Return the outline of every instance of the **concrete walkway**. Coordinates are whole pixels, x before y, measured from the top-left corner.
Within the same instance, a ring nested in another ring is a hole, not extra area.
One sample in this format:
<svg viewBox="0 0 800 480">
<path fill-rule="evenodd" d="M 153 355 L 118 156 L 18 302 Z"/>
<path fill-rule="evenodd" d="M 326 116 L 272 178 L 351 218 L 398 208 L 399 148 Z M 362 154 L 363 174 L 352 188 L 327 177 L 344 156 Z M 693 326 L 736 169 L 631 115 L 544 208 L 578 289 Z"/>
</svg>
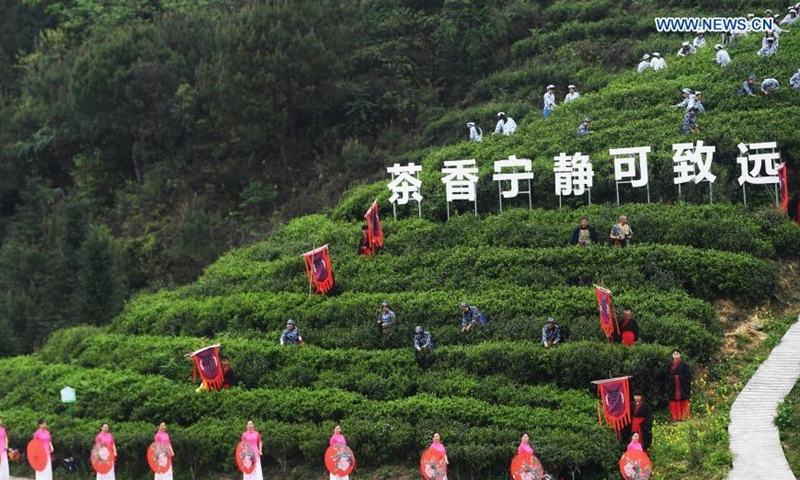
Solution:
<svg viewBox="0 0 800 480">
<path fill-rule="evenodd" d="M 729 425 L 730 447 L 733 457 L 733 467 L 728 476 L 727 480 L 796 480 L 785 457 L 780 443 L 778 430 L 773 421 L 777 411 L 777 406 L 791 390 L 800 376 L 800 316 L 797 321 L 788 331 L 738 396 L 731 408 Z"/>
</svg>

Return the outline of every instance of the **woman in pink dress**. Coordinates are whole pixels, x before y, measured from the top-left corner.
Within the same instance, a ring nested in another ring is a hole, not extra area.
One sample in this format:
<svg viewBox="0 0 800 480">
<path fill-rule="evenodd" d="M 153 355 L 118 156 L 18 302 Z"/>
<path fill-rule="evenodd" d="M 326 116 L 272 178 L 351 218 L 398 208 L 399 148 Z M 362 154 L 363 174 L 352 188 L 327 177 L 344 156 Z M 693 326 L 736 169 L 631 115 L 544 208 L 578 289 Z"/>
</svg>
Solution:
<svg viewBox="0 0 800 480">
<path fill-rule="evenodd" d="M 155 436 L 155 442 L 162 444 L 168 448 L 169 455 L 171 458 L 174 457 L 174 452 L 171 445 L 169 436 L 166 432 L 166 426 L 165 422 L 161 422 L 158 428 L 158 431 Z M 155 473 L 154 480 L 173 480 L 173 469 L 171 464 L 169 468 L 164 474 Z"/>
<path fill-rule="evenodd" d="M 8 450 L 8 440 L 7 433 L 5 429 L 2 425 L 2 419 L 0 419 L 0 480 L 9 480 L 10 474 L 9 475 L 8 456 L 7 454 Z"/>
<path fill-rule="evenodd" d="M 643 448 L 640 442 L 640 437 L 639 433 L 633 433 L 631 440 L 627 447 L 627 450 L 632 450 L 643 451 Z"/>
<path fill-rule="evenodd" d="M 116 462 L 117 452 L 113 436 L 109 432 L 109 424 L 102 424 L 101 431 L 96 437 L 95 444 L 104 444 L 110 449 L 110 453 L 113 453 Z M 115 480 L 115 471 L 113 466 L 112 468 L 108 473 L 104 474 L 97 473 L 97 480 Z"/>
<path fill-rule="evenodd" d="M 263 443 L 259 432 L 254 430 L 254 422 L 251 420 L 246 423 L 246 431 L 242 433 L 241 440 L 243 442 L 248 442 L 252 446 L 253 450 L 257 455 L 255 460 L 256 464 L 255 468 L 252 473 L 243 475 L 243 480 L 263 480 L 263 476 L 260 459 L 263 453 Z"/>
<path fill-rule="evenodd" d="M 343 434 L 341 434 L 341 427 L 337 424 L 334 429 L 334 433 L 331 437 L 329 441 L 329 445 L 333 446 L 337 444 L 347 444 L 346 440 Z M 330 473 L 329 480 L 349 480 L 349 475 L 344 476 L 340 476 Z"/>
<path fill-rule="evenodd" d="M 533 449 L 529 444 L 529 438 L 528 434 L 523 434 L 522 439 L 521 437 L 521 442 L 518 448 L 518 454 L 526 454 L 533 455 L 534 453 Z"/>
<path fill-rule="evenodd" d="M 446 450 L 444 446 L 440 441 L 440 433 L 434 433 L 433 437 L 433 441 L 429 448 L 431 448 L 442 453 L 444 457 L 446 465 L 449 465 L 449 460 L 447 456 Z M 442 480 L 447 480 L 447 476 L 444 476 Z"/>
<path fill-rule="evenodd" d="M 35 476 L 36 480 L 52 480 L 52 454 L 54 450 L 52 443 L 52 438 L 50 433 L 47 429 L 47 425 L 45 419 L 40 419 L 38 423 L 40 428 L 33 434 L 33 439 L 41 442 L 47 455 L 47 463 L 45 469 L 42 471 L 36 471 Z"/>
</svg>

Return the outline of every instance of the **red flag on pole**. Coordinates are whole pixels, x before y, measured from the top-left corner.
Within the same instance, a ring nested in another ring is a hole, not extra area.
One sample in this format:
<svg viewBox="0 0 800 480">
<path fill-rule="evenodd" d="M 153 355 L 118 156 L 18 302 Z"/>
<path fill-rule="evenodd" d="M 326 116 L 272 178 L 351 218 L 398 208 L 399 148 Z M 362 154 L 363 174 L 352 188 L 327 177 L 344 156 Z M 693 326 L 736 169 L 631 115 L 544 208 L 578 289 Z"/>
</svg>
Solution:
<svg viewBox="0 0 800 480">
<path fill-rule="evenodd" d="M 779 186 L 779 202 L 781 210 L 788 213 L 789 196 L 788 179 L 788 175 L 786 163 L 782 163 L 778 168 Z"/>
<path fill-rule="evenodd" d="M 383 233 L 379 216 L 379 206 L 376 199 L 366 213 L 364 217 L 366 221 L 368 229 L 368 234 L 370 246 L 373 250 L 383 246 Z"/>
<path fill-rule="evenodd" d="M 219 350 L 220 344 L 216 344 L 199 350 L 186 355 L 192 358 L 194 363 L 193 380 L 199 372 L 202 383 L 207 391 L 219 390 L 222 386 L 224 382 L 224 377 L 219 357 Z"/>
<path fill-rule="evenodd" d="M 611 338 L 614 333 L 616 323 L 612 306 L 612 292 L 605 288 L 595 285 L 599 314 L 601 328 L 607 337 Z M 617 325 L 617 333 L 619 333 L 619 329 Z"/>
<path fill-rule="evenodd" d="M 304 254 L 303 255 L 306 273 L 310 283 L 316 287 L 316 293 L 326 293 L 332 288 L 334 283 L 331 264 L 328 249 L 328 244 Z"/>
<path fill-rule="evenodd" d="M 631 423 L 630 401 L 629 388 L 629 376 L 624 377 L 618 377 L 606 380 L 594 381 L 590 383 L 597 385 L 599 398 L 602 408 L 606 423 L 617 431 L 618 435 L 622 428 Z"/>
</svg>

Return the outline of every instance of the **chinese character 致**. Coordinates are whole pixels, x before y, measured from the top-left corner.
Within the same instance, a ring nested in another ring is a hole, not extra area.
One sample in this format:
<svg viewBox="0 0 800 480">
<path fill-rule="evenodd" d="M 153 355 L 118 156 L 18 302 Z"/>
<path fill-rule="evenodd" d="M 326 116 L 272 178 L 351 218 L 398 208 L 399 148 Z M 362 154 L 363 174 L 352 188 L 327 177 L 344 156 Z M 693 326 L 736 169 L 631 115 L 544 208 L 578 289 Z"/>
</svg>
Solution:
<svg viewBox="0 0 800 480">
<path fill-rule="evenodd" d="M 637 147 L 610 149 L 609 154 L 614 157 L 614 161 L 615 179 L 617 183 L 629 182 L 632 187 L 641 187 L 648 184 L 648 178 L 647 155 L 651 150 L 650 146 Z M 639 168 L 637 169 L 637 162 Z"/>
<path fill-rule="evenodd" d="M 563 152 L 554 158 L 555 192 L 559 196 L 574 195 L 578 196 L 583 194 L 588 187 L 590 190 L 593 185 L 593 178 L 594 174 L 591 162 L 589 156 L 585 155 L 580 152 L 576 152 L 572 157 Z"/>
<path fill-rule="evenodd" d="M 397 203 L 403 205 L 407 204 L 410 199 L 409 193 L 414 200 L 420 202 L 423 198 L 419 193 L 422 182 L 412 174 L 420 172 L 423 166 L 412 163 L 404 166 L 396 163 L 391 167 L 387 167 L 387 172 L 391 174 L 393 179 L 387 186 L 394 194 L 388 199 L 390 203 Z"/>
<path fill-rule="evenodd" d="M 692 181 L 697 184 L 704 180 L 714 184 L 717 177 L 710 172 L 715 146 L 706 146 L 700 139 L 696 145 L 689 143 L 673 144 L 672 148 L 675 152 L 673 156 L 673 170 L 676 175 L 674 178 L 674 184 L 682 184 Z"/>
<path fill-rule="evenodd" d="M 446 175 L 441 180 L 446 186 L 446 198 L 448 202 L 456 200 L 463 200 L 476 201 L 476 185 L 479 178 L 473 174 L 478 174 L 478 169 L 475 165 L 475 159 L 469 159 L 467 160 L 461 160 L 445 161 L 442 173 Z"/>
<path fill-rule="evenodd" d="M 766 142 L 764 143 L 754 143 L 748 144 L 740 143 L 738 147 L 742 155 L 750 151 L 771 150 L 763 153 L 751 153 L 746 156 L 737 157 L 737 162 L 741 167 L 741 175 L 737 178 L 740 185 L 745 183 L 758 184 L 774 184 L 779 183 L 778 172 L 778 165 L 775 163 L 780 160 L 780 153 L 775 151 L 777 146 L 776 142 Z M 754 164 L 752 169 L 748 168 L 751 161 Z"/>
<path fill-rule="evenodd" d="M 507 160 L 499 160 L 494 162 L 494 170 L 493 181 L 510 181 L 510 190 L 501 192 L 504 198 L 513 198 L 517 196 L 519 192 L 519 180 L 530 180 L 535 177 L 532 171 L 532 163 L 530 159 L 518 159 L 515 155 L 511 155 Z M 504 168 L 513 169 L 513 172 L 501 173 Z M 516 172 L 517 168 L 522 168 L 524 172 Z"/>
</svg>

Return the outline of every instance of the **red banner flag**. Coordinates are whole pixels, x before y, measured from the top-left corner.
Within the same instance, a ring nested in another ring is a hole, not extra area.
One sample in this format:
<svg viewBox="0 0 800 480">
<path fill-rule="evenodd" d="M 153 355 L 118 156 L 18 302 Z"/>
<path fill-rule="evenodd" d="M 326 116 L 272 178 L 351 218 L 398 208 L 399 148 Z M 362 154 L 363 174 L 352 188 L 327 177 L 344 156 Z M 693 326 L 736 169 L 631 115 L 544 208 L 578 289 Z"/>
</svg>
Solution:
<svg viewBox="0 0 800 480">
<path fill-rule="evenodd" d="M 220 344 L 217 344 L 198 350 L 187 355 L 192 358 L 194 365 L 193 380 L 199 372 L 202 383 L 207 391 L 219 390 L 222 386 L 224 382 L 224 376 L 219 357 L 219 350 Z"/>
<path fill-rule="evenodd" d="M 779 202 L 781 210 L 788 213 L 789 200 L 788 173 L 786 163 L 782 163 L 778 168 L 779 188 Z"/>
<path fill-rule="evenodd" d="M 597 386 L 598 394 L 603 411 L 606 423 L 613 428 L 619 433 L 622 428 L 631 423 L 629 384 L 629 376 L 590 382 Z M 599 416 L 599 406 L 598 408 L 598 418 Z"/>
<path fill-rule="evenodd" d="M 616 326 L 617 333 L 619 333 L 619 329 L 616 324 L 615 313 L 612 307 L 612 292 L 609 290 L 599 286 L 595 285 L 596 291 L 601 329 L 602 329 L 607 337 L 612 337 Z"/>
<path fill-rule="evenodd" d="M 309 280 L 309 283 L 315 285 L 316 289 L 316 293 L 326 293 L 332 288 L 334 283 L 330 258 L 328 251 L 328 245 L 325 245 L 302 255 L 305 263 L 306 274 Z"/>
<path fill-rule="evenodd" d="M 368 229 L 368 234 L 370 246 L 373 250 L 383 246 L 383 233 L 379 216 L 379 206 L 376 199 L 366 213 L 364 217 L 366 221 Z"/>
</svg>

